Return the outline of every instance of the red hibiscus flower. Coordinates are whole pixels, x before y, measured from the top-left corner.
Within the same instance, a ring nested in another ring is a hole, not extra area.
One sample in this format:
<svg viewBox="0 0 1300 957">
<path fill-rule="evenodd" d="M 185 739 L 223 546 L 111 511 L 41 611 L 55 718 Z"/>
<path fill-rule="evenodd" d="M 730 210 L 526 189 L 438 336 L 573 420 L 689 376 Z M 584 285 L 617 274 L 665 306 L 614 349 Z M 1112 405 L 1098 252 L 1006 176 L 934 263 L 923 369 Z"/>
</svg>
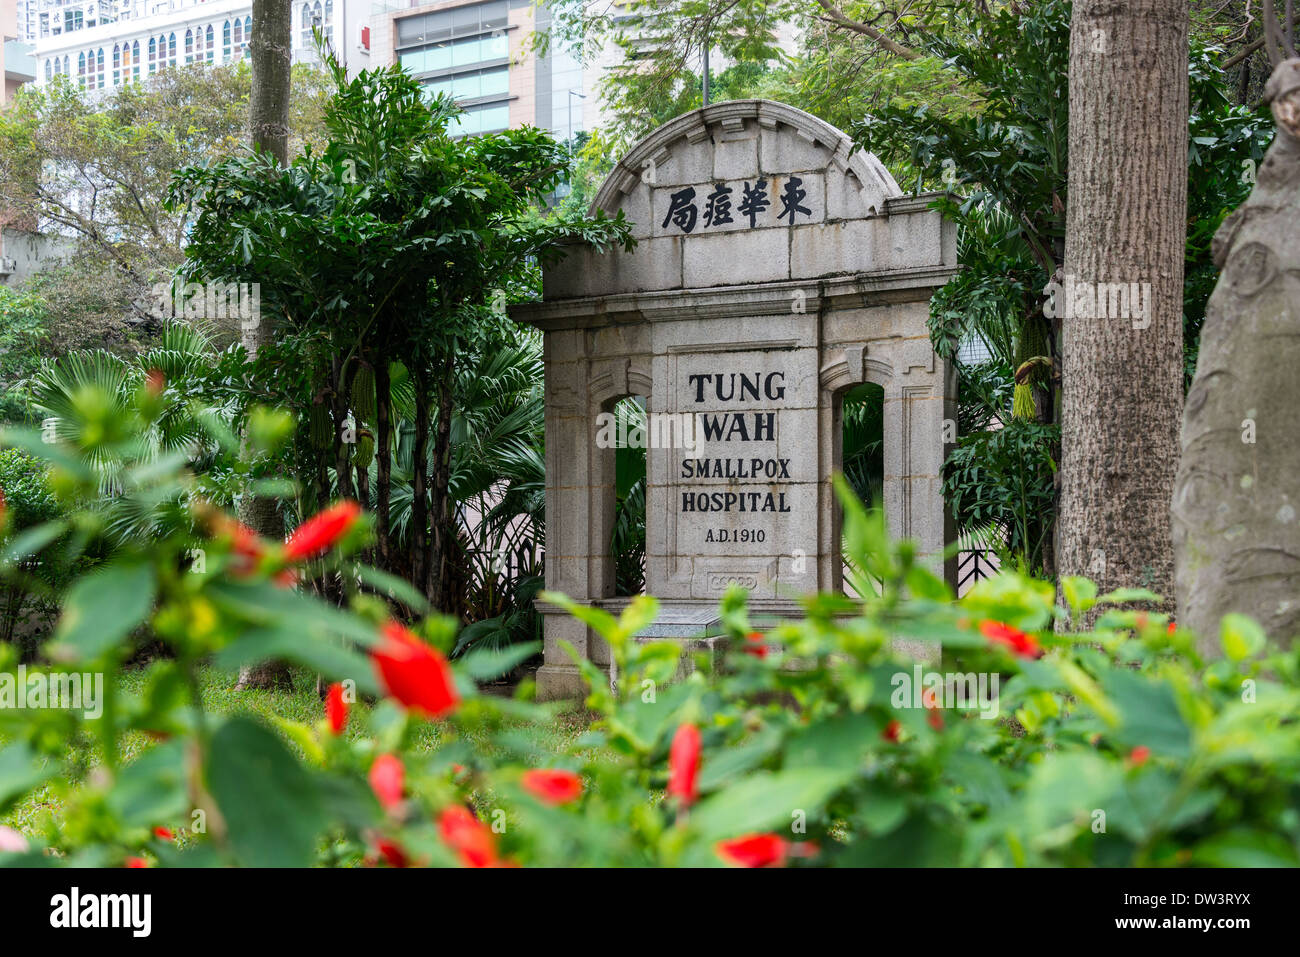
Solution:
<svg viewBox="0 0 1300 957">
<path fill-rule="evenodd" d="M 162 826 L 157 826 L 153 828 L 153 834 L 157 837 L 163 840 L 170 841 L 174 841 L 174 834 L 169 828 Z"/>
<path fill-rule="evenodd" d="M 127 857 L 124 866 L 127 868 L 147 868 L 151 866 L 148 861 L 139 857 Z"/>
<path fill-rule="evenodd" d="M 285 545 L 284 556 L 288 561 L 303 561 L 319 556 L 328 550 L 358 521 L 361 511 L 359 504 L 353 501 L 343 501 L 319 513 L 298 527 Z"/>
<path fill-rule="evenodd" d="M 1128 756 L 1128 763 L 1133 767 L 1139 767 L 1145 764 L 1149 760 L 1151 753 L 1150 748 L 1144 745 L 1140 745 L 1133 748 Z"/>
<path fill-rule="evenodd" d="M 1014 627 L 998 621 L 984 620 L 979 623 L 979 630 L 991 643 L 1005 646 L 1017 656 L 1037 659 L 1045 653 L 1034 637 Z"/>
<path fill-rule="evenodd" d="M 728 840 L 719 841 L 715 845 L 715 851 L 722 860 L 732 866 L 749 868 L 778 867 L 784 866 L 790 851 L 790 842 L 775 834 L 751 834 Z"/>
<path fill-rule="evenodd" d="M 379 755 L 372 765 L 369 774 L 369 782 L 377 798 L 385 809 L 391 810 L 401 804 L 404 790 L 404 766 L 396 756 L 389 754 Z"/>
<path fill-rule="evenodd" d="M 583 781 L 579 775 L 571 771 L 534 769 L 526 771 L 522 777 L 522 786 L 540 800 L 548 804 L 557 805 L 568 803 L 578 799 L 583 791 Z"/>
<path fill-rule="evenodd" d="M 769 650 L 763 641 L 763 635 L 759 632 L 751 632 L 745 636 L 746 645 L 742 649 L 744 653 L 754 656 L 761 659 L 767 656 Z"/>
<path fill-rule="evenodd" d="M 698 728 L 690 724 L 682 724 L 677 728 L 670 747 L 669 760 L 669 780 L 667 788 L 667 795 L 678 797 L 683 807 L 688 806 L 698 798 L 697 779 L 700 764 L 701 738 Z"/>
<path fill-rule="evenodd" d="M 442 811 L 439 820 L 439 830 L 443 841 L 456 852 L 464 866 L 476 868 L 492 867 L 500 864 L 497 854 L 495 835 L 463 805 L 451 805 Z"/>
<path fill-rule="evenodd" d="M 881 735 L 883 739 L 892 743 L 896 743 L 900 740 L 901 724 L 897 719 L 892 719 L 886 726 Z"/>
<path fill-rule="evenodd" d="M 944 728 L 944 721 L 941 713 L 936 690 L 932 688 L 927 688 L 922 691 L 922 702 L 927 712 L 927 722 L 933 730 L 939 731 Z"/>
<path fill-rule="evenodd" d="M 331 732 L 335 735 L 341 734 L 345 727 L 349 716 L 349 705 L 345 699 L 343 684 L 335 683 L 329 687 L 325 701 L 325 713 Z"/>
<path fill-rule="evenodd" d="M 409 866 L 409 859 L 404 849 L 397 842 L 383 837 L 375 839 L 375 848 L 389 866 L 395 868 L 405 868 Z"/>
<path fill-rule="evenodd" d="M 1170 620 L 1167 626 L 1167 634 L 1172 635 L 1177 631 L 1176 621 Z"/>
<path fill-rule="evenodd" d="M 459 700 L 450 666 L 442 655 L 399 624 L 391 621 L 383 627 L 384 641 L 371 653 L 381 682 L 391 696 L 410 709 L 422 712 L 433 718 L 442 717 L 454 710 Z"/>
</svg>

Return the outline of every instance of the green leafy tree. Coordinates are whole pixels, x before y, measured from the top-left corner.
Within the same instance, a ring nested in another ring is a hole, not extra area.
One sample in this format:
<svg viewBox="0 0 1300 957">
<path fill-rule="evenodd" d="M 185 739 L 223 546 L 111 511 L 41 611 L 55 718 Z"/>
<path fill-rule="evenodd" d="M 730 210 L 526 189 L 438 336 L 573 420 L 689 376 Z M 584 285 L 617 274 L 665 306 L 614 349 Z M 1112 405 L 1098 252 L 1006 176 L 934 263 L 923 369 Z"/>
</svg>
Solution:
<svg viewBox="0 0 1300 957">
<path fill-rule="evenodd" d="M 258 352 L 255 378 L 289 399 L 315 430 L 314 464 L 307 468 L 321 502 L 329 496 L 327 465 L 332 464 L 340 496 L 355 495 L 348 424 L 374 423 L 379 561 L 394 568 L 390 530 L 393 367 L 398 361 L 413 390 L 415 419 L 409 573 L 418 589 L 429 592 L 437 608 L 449 608 L 454 529 L 451 512 L 452 430 L 458 363 L 487 352 L 509 334 L 505 303 L 536 279 L 536 263 L 560 256 L 564 242 L 629 243 L 627 224 L 620 220 L 531 216 L 531 207 L 550 192 L 568 166 L 569 154 L 538 129 L 525 128 L 477 138 L 454 139 L 447 128 L 458 110 L 448 99 L 427 100 L 419 84 L 398 67 L 364 72 L 353 80 L 330 58 L 336 89 L 324 113 L 330 142 L 320 154 L 309 150 L 282 169 L 260 155 L 181 169 L 172 187 L 171 206 L 194 210 L 185 275 L 260 284 L 263 321 L 276 330 L 276 340 Z"/>
</svg>

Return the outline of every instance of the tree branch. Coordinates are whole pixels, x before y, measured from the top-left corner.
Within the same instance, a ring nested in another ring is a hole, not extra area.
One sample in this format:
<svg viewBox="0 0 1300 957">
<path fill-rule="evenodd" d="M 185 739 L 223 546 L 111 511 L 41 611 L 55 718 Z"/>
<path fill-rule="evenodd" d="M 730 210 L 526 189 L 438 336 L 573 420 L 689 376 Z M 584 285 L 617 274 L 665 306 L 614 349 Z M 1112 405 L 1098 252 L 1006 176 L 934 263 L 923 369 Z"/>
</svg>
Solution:
<svg viewBox="0 0 1300 957">
<path fill-rule="evenodd" d="M 898 43 L 870 24 L 854 20 L 848 17 L 829 0 L 817 0 L 818 4 L 827 13 L 824 18 L 846 29 L 869 37 L 888 52 L 908 60 L 916 60 L 922 57 L 921 53 L 911 48 Z"/>
</svg>

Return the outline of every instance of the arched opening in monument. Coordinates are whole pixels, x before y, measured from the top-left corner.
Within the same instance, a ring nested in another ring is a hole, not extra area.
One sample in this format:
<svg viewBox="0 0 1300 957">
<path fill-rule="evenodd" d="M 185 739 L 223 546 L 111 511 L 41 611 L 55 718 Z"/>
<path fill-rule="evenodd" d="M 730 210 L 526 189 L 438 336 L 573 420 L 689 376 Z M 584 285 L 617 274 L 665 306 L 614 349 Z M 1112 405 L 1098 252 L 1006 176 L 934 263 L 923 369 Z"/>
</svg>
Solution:
<svg viewBox="0 0 1300 957">
<path fill-rule="evenodd" d="M 883 510 L 884 442 L 884 391 L 882 386 L 871 382 L 864 382 L 839 394 L 836 421 L 838 425 L 836 462 L 839 469 L 860 499 L 870 508 Z M 844 555 L 841 542 L 841 588 L 848 594 L 860 594 L 871 583 L 860 569 L 855 569 Z"/>
<path fill-rule="evenodd" d="M 648 440 L 646 413 L 647 401 L 644 396 L 631 395 L 617 400 L 613 406 L 618 440 L 615 450 L 614 513 L 611 533 L 610 552 L 613 562 L 615 597 L 631 596 L 645 593 L 645 578 L 647 451 Z"/>
</svg>

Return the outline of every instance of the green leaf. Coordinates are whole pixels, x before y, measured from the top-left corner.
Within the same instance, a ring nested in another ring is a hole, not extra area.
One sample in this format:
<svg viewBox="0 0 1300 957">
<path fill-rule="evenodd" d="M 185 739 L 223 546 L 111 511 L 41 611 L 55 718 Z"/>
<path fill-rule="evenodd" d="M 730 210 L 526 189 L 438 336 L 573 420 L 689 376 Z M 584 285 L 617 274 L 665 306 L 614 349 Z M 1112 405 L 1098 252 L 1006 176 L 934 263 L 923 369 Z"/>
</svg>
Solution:
<svg viewBox="0 0 1300 957">
<path fill-rule="evenodd" d="M 185 815 L 189 808 L 183 739 L 177 738 L 151 748 L 121 771 L 113 788 L 106 797 L 108 806 L 126 826 L 146 826 L 173 821 Z"/>
<path fill-rule="evenodd" d="M 1241 828 L 1211 837 L 1201 842 L 1193 851 L 1193 863 L 1200 866 L 1223 867 L 1300 867 L 1300 857 L 1295 846 L 1281 834 Z"/>
<path fill-rule="evenodd" d="M 527 642 L 508 646 L 502 649 L 477 649 L 470 652 L 461 659 L 463 669 L 469 676 L 477 681 L 486 681 L 493 680 L 509 672 L 537 653 L 541 646 L 539 642 Z"/>
<path fill-rule="evenodd" d="M 247 664 L 277 659 L 290 661 L 321 673 L 331 681 L 354 680 L 359 693 L 374 695 L 381 694 L 371 662 L 350 647 L 341 646 L 338 639 L 307 628 L 296 628 L 288 623 L 279 623 L 273 627 L 251 629 L 215 656 L 214 664 L 223 670 L 234 671 Z"/>
<path fill-rule="evenodd" d="M 856 774 L 854 768 L 801 768 L 777 773 L 760 772 L 705 800 L 692 812 L 690 824 L 707 841 L 749 833 L 775 829 L 788 830 L 798 811 L 811 817 Z"/>
<path fill-rule="evenodd" d="M 206 781 L 228 828 L 228 841 L 242 864 L 258 867 L 283 867 L 306 866 L 313 861 L 317 841 L 327 822 L 323 800 L 315 782 L 276 735 L 248 718 L 234 717 L 225 722 L 213 737 L 206 768 Z"/>
<path fill-rule="evenodd" d="M 152 610 L 156 592 L 156 584 L 152 567 L 142 563 L 112 565 L 91 573 L 78 581 L 66 594 L 62 615 L 47 651 L 56 660 L 68 662 L 95 658 L 120 641 L 145 620 Z"/>
<path fill-rule="evenodd" d="M 1248 616 L 1237 613 L 1229 613 L 1221 620 L 1220 633 L 1221 643 L 1226 656 L 1233 661 L 1241 661 L 1259 653 L 1266 645 L 1266 636 L 1260 625 Z"/>
</svg>

